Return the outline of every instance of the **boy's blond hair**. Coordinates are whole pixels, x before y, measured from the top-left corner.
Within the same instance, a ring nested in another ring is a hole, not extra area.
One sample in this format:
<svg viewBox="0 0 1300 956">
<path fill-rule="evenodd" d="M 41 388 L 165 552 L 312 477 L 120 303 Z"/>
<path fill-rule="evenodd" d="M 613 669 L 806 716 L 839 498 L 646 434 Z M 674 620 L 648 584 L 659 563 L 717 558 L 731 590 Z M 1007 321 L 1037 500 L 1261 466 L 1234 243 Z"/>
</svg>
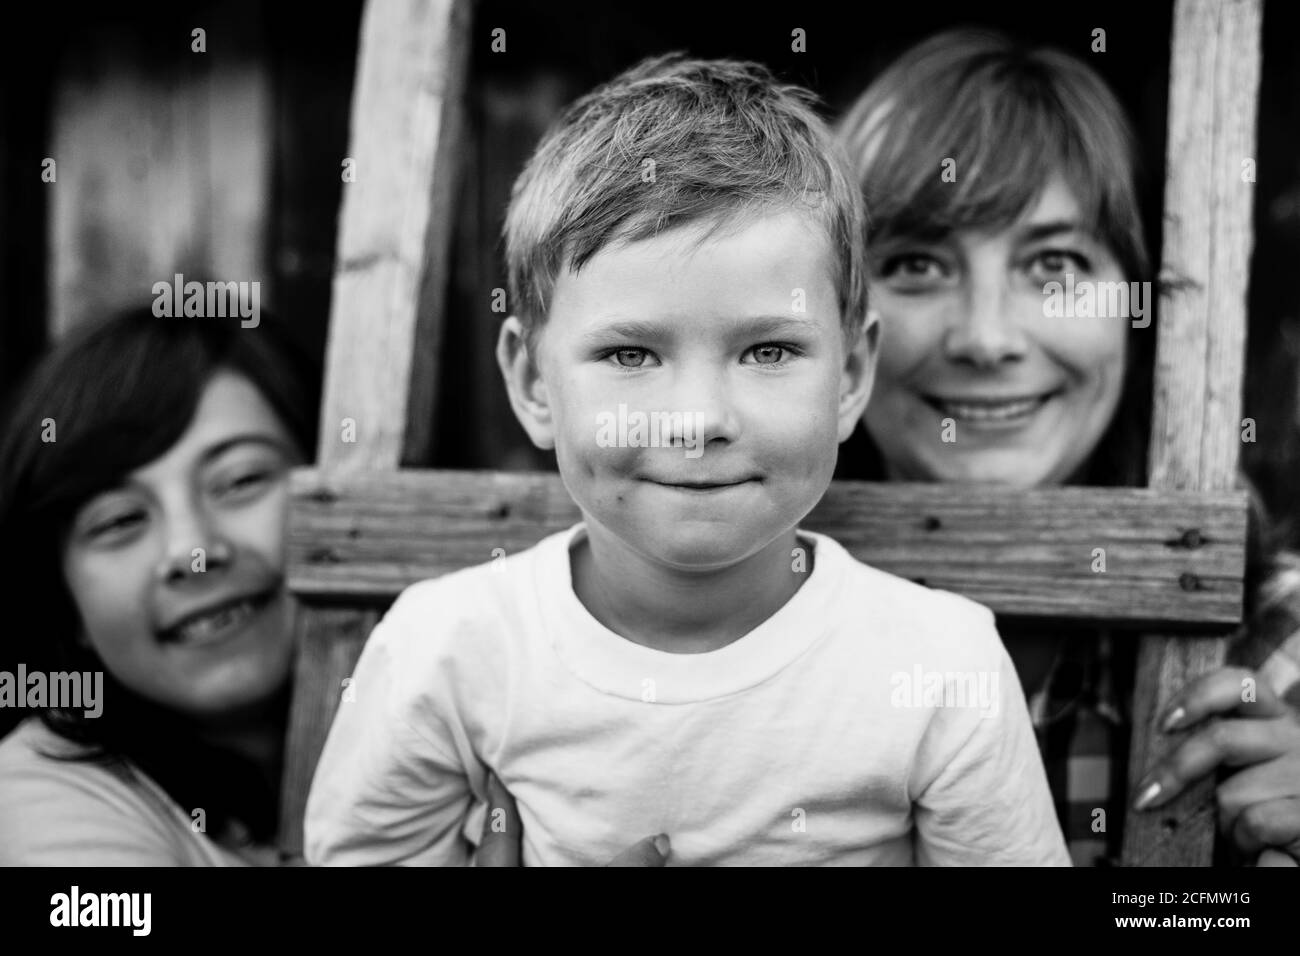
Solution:
<svg viewBox="0 0 1300 956">
<path fill-rule="evenodd" d="M 860 329 L 867 309 L 863 200 L 827 124 L 814 112 L 815 96 L 800 87 L 778 83 L 765 67 L 744 61 L 688 59 L 678 53 L 646 60 L 573 103 L 546 134 L 515 183 L 504 226 L 509 293 L 530 345 L 545 319 L 559 270 L 577 271 L 599 251 L 614 242 L 643 240 L 688 223 L 711 222 L 707 235 L 752 215 L 787 209 L 806 210 L 826 233 L 831 253 L 830 276 L 836 288 L 846 336 Z"/>
</svg>

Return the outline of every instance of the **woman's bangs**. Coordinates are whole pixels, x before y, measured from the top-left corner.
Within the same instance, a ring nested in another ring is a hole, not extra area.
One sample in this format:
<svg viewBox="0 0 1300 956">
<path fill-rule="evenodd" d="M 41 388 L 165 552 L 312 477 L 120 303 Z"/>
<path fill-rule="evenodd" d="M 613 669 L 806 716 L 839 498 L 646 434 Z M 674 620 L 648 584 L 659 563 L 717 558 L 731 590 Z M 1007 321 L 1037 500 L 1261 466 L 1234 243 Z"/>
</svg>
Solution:
<svg viewBox="0 0 1300 956">
<path fill-rule="evenodd" d="M 892 146 L 880 152 L 878 165 L 866 175 L 873 242 L 902 235 L 933 240 L 957 230 L 995 231 L 1008 227 L 1030 211 L 1053 177 L 1060 173 L 1070 185 L 1080 206 L 1082 225 L 1090 229 L 1099 219 L 1103 171 L 1087 160 L 1078 133 L 1070 127 L 1058 105 L 1011 83 L 970 79 L 938 109 L 934 99 L 890 117 L 889 125 L 902 133 L 885 132 Z"/>
</svg>

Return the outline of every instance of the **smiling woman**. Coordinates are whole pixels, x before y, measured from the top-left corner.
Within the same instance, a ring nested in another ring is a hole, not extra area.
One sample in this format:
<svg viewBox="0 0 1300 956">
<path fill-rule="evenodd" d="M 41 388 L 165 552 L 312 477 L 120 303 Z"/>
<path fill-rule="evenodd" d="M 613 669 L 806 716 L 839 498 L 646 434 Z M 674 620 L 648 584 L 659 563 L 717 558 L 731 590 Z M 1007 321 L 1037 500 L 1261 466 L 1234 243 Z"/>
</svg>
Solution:
<svg viewBox="0 0 1300 956">
<path fill-rule="evenodd" d="M 878 248 L 875 306 L 885 315 L 906 315 L 907 319 L 885 324 L 878 385 L 866 417 L 867 428 L 880 445 L 891 478 L 1001 481 L 1029 485 L 1064 482 L 1076 474 L 1110 423 L 1121 394 L 1126 361 L 1127 317 L 1120 315 L 1077 321 L 1074 316 L 1052 316 L 1043 288 L 1056 280 L 1080 274 L 1089 281 L 1120 282 L 1126 278 L 1116 257 L 1094 235 L 1076 195 L 1059 174 L 1045 183 L 1041 196 L 1006 230 L 958 229 L 935 241 L 890 239 Z M 949 433 L 940 427 L 945 419 L 953 425 Z"/>
<path fill-rule="evenodd" d="M 1009 484 L 1024 487 L 1068 484 L 1143 485 L 1155 326 L 1129 306 L 1087 316 L 1060 308 L 1052 295 L 1067 288 L 1150 289 L 1149 265 L 1137 203 L 1136 154 L 1123 110 L 1105 82 L 1088 65 L 1060 51 L 1024 46 L 1000 34 L 964 30 L 940 34 L 909 50 L 869 86 L 838 126 L 870 208 L 871 303 L 881 314 L 882 343 L 876 386 L 855 441 L 846 445 L 838 474 L 850 478 Z M 998 623 L 1026 693 L 1060 818 L 1076 863 L 1117 860 L 1128 795 L 1137 811 L 1160 807 L 1193 781 L 1225 766 L 1235 772 L 1218 790 L 1220 824 L 1242 861 L 1300 859 L 1300 724 L 1281 698 L 1300 694 L 1294 658 L 1300 651 L 1300 585 L 1256 534 L 1258 548 L 1247 574 L 1254 615 L 1236 650 L 1243 668 L 1221 668 L 1182 689 L 1166 716 L 1165 730 L 1196 730 L 1137 781 L 1125 781 L 1134 638 Z M 1259 686 L 1259 701 L 1241 697 L 1245 680 Z M 1254 531 L 1270 532 L 1261 513 Z"/>
<path fill-rule="evenodd" d="M 1137 197 L 1135 144 L 1122 109 L 1104 81 L 1084 63 L 1056 50 L 1022 48 L 1003 36 L 956 30 L 917 45 L 872 83 L 838 125 L 864 191 L 871 220 L 872 302 L 885 318 L 879 375 L 865 421 L 874 449 L 846 448 L 849 469 L 904 480 L 992 481 L 1025 485 L 1071 483 L 1140 484 L 1154 335 L 1119 315 L 1087 318 L 1054 314 L 1044 290 L 1052 282 L 1140 282 L 1152 279 Z M 941 176 L 941 156 L 952 173 Z"/>
<path fill-rule="evenodd" d="M 142 309 L 76 333 L 45 358 L 24 388 L 0 439 L 0 575 L 14 602 L 42 610 L 41 627 L 5 635 L 4 658 L 40 670 L 72 669 L 104 673 L 102 715 L 51 705 L 28 717 L 0 745 L 0 863 L 47 864 L 229 865 L 279 862 L 267 841 L 275 829 L 281 741 L 293 649 L 293 603 L 283 581 L 287 473 L 314 445 L 313 376 L 270 321 L 255 329 L 209 319 L 159 318 Z"/>
</svg>

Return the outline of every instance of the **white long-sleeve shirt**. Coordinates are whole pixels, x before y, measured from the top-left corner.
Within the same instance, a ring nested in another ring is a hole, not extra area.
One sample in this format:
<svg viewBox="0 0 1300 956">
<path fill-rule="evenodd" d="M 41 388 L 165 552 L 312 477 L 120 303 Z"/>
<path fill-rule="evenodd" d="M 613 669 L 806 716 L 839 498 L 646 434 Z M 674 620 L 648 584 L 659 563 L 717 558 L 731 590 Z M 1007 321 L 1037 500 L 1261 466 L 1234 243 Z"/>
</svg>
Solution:
<svg viewBox="0 0 1300 956">
<path fill-rule="evenodd" d="M 471 856 L 469 813 L 486 798 L 486 773 L 493 768 L 517 801 L 524 827 L 524 865 L 602 864 L 640 838 L 664 831 L 672 840 L 671 864 L 1069 864 L 1020 686 L 987 608 L 956 595 L 927 589 L 858 562 L 829 537 L 800 532 L 816 551 L 809 578 L 787 603 L 757 628 L 720 650 L 676 655 L 638 645 L 606 629 L 582 606 L 571 585 L 569 548 L 585 530 L 580 524 L 512 557 L 414 585 L 405 590 L 369 638 L 328 738 L 310 793 L 305 824 L 307 861 L 318 864 L 465 864 Z"/>
</svg>

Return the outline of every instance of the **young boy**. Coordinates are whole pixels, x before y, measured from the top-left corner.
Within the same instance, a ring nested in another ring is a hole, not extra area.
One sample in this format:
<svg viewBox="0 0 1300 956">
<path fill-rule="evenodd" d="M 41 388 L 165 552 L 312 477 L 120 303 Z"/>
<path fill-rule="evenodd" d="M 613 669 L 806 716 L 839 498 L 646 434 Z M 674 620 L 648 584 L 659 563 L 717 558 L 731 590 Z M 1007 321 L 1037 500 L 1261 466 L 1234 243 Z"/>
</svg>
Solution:
<svg viewBox="0 0 1300 956">
<path fill-rule="evenodd" d="M 671 57 L 647 61 L 575 103 L 543 141 L 516 184 L 504 229 L 514 315 L 503 325 L 498 354 L 516 415 L 537 446 L 555 449 L 562 478 L 584 522 L 510 558 L 407 588 L 371 636 L 355 672 L 356 699 L 341 706 L 317 771 L 305 819 L 309 862 L 463 864 L 471 857 L 467 820 L 494 771 L 519 803 L 525 865 L 602 864 L 642 835 L 666 833 L 674 864 L 1068 864 L 1019 684 L 986 608 L 955 595 L 926 589 L 859 563 L 830 538 L 797 529 L 829 485 L 838 450 L 861 416 L 874 374 L 879 326 L 866 310 L 861 199 L 808 95 L 751 64 Z"/>
</svg>

